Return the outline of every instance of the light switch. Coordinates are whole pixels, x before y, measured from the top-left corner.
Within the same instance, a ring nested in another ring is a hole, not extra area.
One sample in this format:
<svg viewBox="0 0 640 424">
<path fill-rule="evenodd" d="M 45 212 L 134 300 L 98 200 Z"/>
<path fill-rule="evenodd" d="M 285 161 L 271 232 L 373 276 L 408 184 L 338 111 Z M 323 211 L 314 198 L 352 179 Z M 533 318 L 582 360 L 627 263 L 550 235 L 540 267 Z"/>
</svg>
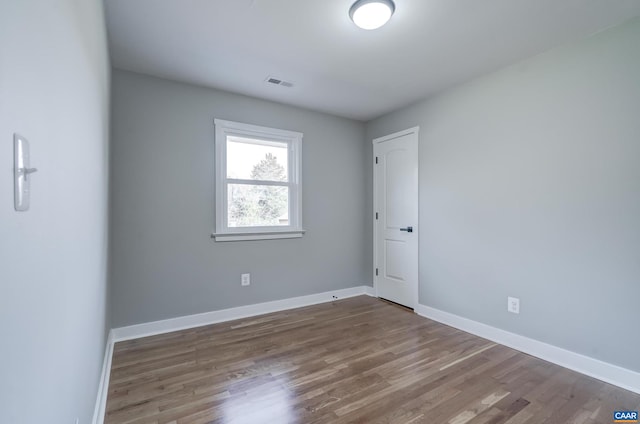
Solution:
<svg viewBox="0 0 640 424">
<path fill-rule="evenodd" d="M 30 167 L 30 152 L 28 140 L 18 134 L 14 134 L 14 199 L 16 211 L 28 211 L 30 203 L 30 185 L 33 173 L 38 169 Z"/>
</svg>

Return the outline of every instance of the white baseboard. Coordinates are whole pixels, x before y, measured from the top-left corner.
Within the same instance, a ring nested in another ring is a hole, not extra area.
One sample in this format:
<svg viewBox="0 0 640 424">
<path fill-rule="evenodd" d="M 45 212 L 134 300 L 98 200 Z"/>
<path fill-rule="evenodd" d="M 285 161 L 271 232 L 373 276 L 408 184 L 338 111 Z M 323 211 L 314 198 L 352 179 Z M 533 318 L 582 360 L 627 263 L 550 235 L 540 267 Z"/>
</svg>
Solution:
<svg viewBox="0 0 640 424">
<path fill-rule="evenodd" d="M 114 334 L 113 330 L 110 330 L 107 338 L 100 382 L 98 387 L 97 398 L 94 410 L 94 416 L 93 414 L 92 424 L 103 424 L 104 420 L 110 375 L 113 352 L 114 340 Z"/>
<path fill-rule="evenodd" d="M 197 314 L 113 329 L 115 342 L 160 334 L 192 328 L 238 319 L 312 305 L 355 296 L 368 294 L 368 290 L 373 288 L 366 286 L 359 286 L 350 288 L 268 302 Z"/>
<path fill-rule="evenodd" d="M 503 330 L 427 306 L 419 305 L 414 311 L 422 316 L 503 345 L 594 378 L 640 394 L 640 373 L 557 347 L 543 342 Z"/>
<path fill-rule="evenodd" d="M 106 404 L 114 343 L 127 340 L 176 331 L 301 307 L 362 295 L 375 296 L 375 289 L 370 286 L 358 286 L 351 288 L 233 308 L 112 329 L 109 334 L 106 347 L 101 379 L 92 424 L 103 424 Z M 636 372 L 535 340 L 430 307 L 419 304 L 415 309 L 416 314 L 493 341 L 520 351 L 636 393 L 640 393 L 640 373 Z"/>
<path fill-rule="evenodd" d="M 259 315 L 328 302 L 338 299 L 342 299 L 362 295 L 373 296 L 373 288 L 369 286 L 358 286 L 350 288 L 275 301 L 238 307 L 199 314 L 111 329 L 109 333 L 105 350 L 102 373 L 98 391 L 92 424 L 103 424 L 104 420 L 114 345 L 116 342 L 165 333 Z"/>
</svg>

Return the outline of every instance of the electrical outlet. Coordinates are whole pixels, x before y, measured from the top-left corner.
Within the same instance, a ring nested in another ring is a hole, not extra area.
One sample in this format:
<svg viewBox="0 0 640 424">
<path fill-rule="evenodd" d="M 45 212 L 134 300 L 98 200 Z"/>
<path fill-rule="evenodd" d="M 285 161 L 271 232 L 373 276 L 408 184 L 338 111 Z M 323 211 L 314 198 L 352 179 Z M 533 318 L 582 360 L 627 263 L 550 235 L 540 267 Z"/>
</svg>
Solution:
<svg viewBox="0 0 640 424">
<path fill-rule="evenodd" d="M 248 273 L 244 273 L 246 274 L 241 274 L 241 286 L 249 286 L 251 283 L 250 278 L 250 274 Z"/>
<path fill-rule="evenodd" d="M 519 314 L 520 308 L 520 302 L 519 298 L 509 297 L 508 296 L 508 301 L 507 310 L 512 313 L 517 314 Z"/>
</svg>

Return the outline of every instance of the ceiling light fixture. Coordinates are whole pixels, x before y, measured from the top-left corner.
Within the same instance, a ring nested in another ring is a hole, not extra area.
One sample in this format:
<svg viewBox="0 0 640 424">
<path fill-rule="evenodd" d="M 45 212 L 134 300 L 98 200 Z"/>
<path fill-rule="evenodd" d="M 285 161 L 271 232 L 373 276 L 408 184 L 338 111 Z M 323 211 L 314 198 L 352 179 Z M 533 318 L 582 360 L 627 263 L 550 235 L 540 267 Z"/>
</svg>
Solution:
<svg viewBox="0 0 640 424">
<path fill-rule="evenodd" d="M 391 0 L 357 0 L 351 7 L 349 11 L 350 17 L 355 24 L 362 29 L 371 30 L 379 28 L 388 22 L 395 10 L 395 3 Z"/>
</svg>

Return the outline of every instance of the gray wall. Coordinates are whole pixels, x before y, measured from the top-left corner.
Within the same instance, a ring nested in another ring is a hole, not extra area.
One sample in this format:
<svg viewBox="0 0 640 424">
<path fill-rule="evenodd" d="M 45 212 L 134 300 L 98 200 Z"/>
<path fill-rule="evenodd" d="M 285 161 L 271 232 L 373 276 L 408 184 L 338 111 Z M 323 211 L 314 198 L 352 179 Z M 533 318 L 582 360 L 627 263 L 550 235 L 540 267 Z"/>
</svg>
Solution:
<svg viewBox="0 0 640 424">
<path fill-rule="evenodd" d="M 112 261 L 113 323 L 115 327 L 373 283 L 366 265 L 364 234 L 370 227 L 362 215 L 365 208 L 365 163 L 362 153 L 363 123 L 242 96 L 116 70 L 113 75 L 112 175 Z M 303 132 L 303 225 L 308 231 L 301 239 L 231 242 L 215 242 L 209 237 L 214 228 L 214 117 L 272 127 Z M 243 271 L 252 273 L 251 287 L 240 287 L 240 275 Z"/>
<path fill-rule="evenodd" d="M 92 416 L 104 353 L 106 317 L 107 197 L 107 163 L 109 68 L 101 0 L 14 0 L 0 2 L 0 356 L 0 422 L 27 424 L 74 424 L 77 416 L 82 424 L 88 424 Z M 32 142 L 32 165 L 40 169 L 33 177 L 31 211 L 15 213 L 13 203 L 13 132 L 19 132 Z"/>
<path fill-rule="evenodd" d="M 446 92 L 434 98 L 367 123 L 367 151 L 370 159 L 370 139 L 420 124 L 420 303 L 635 370 L 640 372 L 640 340 L 637 336 L 640 322 L 640 66 L 640 20 L 635 20 L 572 45 L 564 46 Z M 508 295 L 521 298 L 521 315 L 508 314 L 505 307 Z"/>
</svg>

